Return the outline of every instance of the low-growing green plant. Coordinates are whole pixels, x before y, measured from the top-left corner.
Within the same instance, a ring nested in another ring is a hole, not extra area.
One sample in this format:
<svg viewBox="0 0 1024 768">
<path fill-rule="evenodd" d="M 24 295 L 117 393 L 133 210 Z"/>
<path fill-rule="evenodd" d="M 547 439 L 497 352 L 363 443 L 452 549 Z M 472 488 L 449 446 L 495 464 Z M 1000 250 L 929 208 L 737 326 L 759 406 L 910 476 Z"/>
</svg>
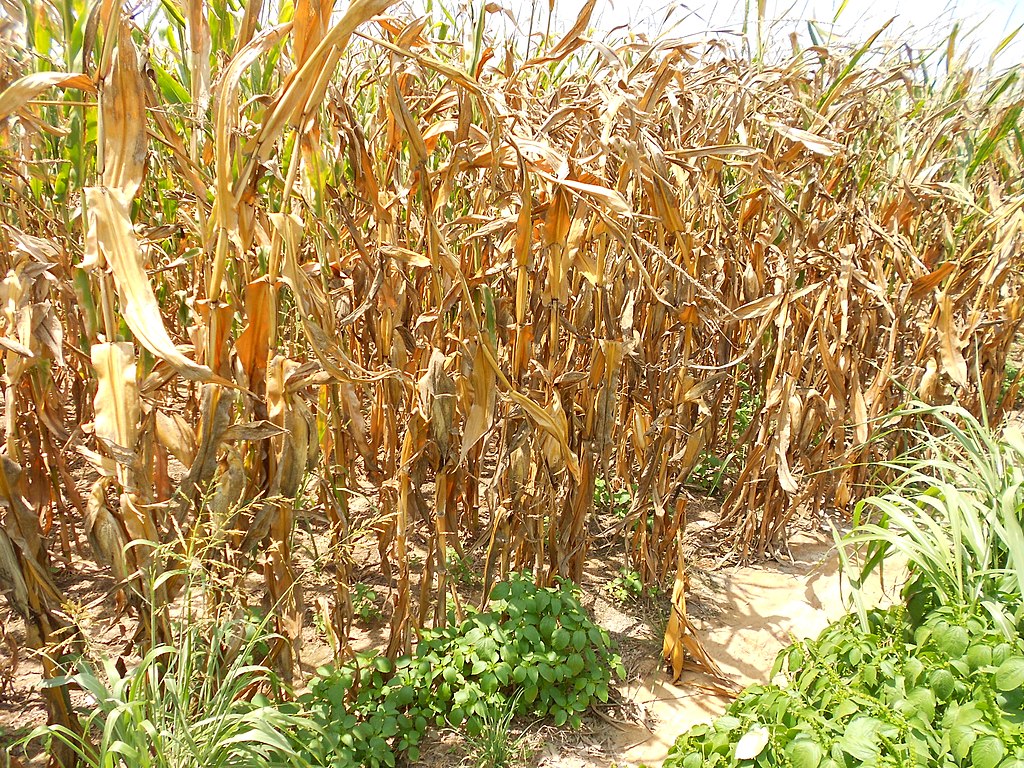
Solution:
<svg viewBox="0 0 1024 768">
<path fill-rule="evenodd" d="M 245 606 L 243 610 L 241 617 L 234 622 L 228 622 L 227 629 L 234 623 L 238 628 L 238 638 L 235 642 L 241 641 L 242 646 L 240 651 L 243 655 L 242 660 L 249 664 L 262 664 L 266 659 L 270 651 L 270 644 L 276 637 L 268 631 L 273 618 L 264 608 L 257 606 Z"/>
<path fill-rule="evenodd" d="M 594 501 L 596 506 L 609 512 L 619 517 L 624 517 L 628 512 L 633 501 L 629 490 L 625 488 L 612 489 L 605 478 L 599 478 L 595 479 Z"/>
<path fill-rule="evenodd" d="M 377 602 L 378 594 L 370 585 L 360 582 L 353 585 L 350 595 L 353 613 L 365 622 L 374 622 L 381 618 L 382 614 Z"/>
<path fill-rule="evenodd" d="M 554 587 L 537 587 L 527 575 L 515 574 L 493 588 L 488 611 L 470 611 L 460 623 L 451 612 L 448 626 L 421 631 L 414 653 L 393 662 L 378 656 L 359 657 L 340 668 L 321 667 L 309 691 L 285 711 L 310 714 L 320 733 L 306 744 L 304 755 L 311 763 L 329 765 L 335 768 L 393 766 L 402 752 L 416 760 L 419 742 L 427 726 L 462 728 L 472 739 L 497 742 L 501 728 L 515 713 L 551 717 L 556 725 L 580 726 L 580 716 L 594 701 L 607 701 L 612 674 L 625 675 L 608 633 L 593 622 L 584 610 L 574 583 L 564 580 Z"/>
<path fill-rule="evenodd" d="M 573 727 L 580 726 L 579 714 L 596 701 L 607 702 L 610 682 L 613 676 L 625 677 L 625 671 L 608 633 L 590 618 L 580 602 L 578 587 L 569 580 L 559 579 L 556 587 L 538 588 L 528 576 L 515 574 L 507 581 L 497 585 L 491 593 L 491 610 L 501 615 L 511 659 L 518 657 L 518 663 L 514 663 L 513 680 L 523 687 L 522 710 L 541 715 L 551 714 L 557 726 L 568 720 Z"/>
<path fill-rule="evenodd" d="M 416 655 L 442 671 L 436 689 L 439 701 L 452 703 L 444 710 L 448 724 L 458 726 L 464 718 L 471 733 L 479 727 L 479 719 L 493 706 L 499 706 L 519 689 L 523 690 L 519 710 L 542 716 L 550 715 L 557 726 L 568 722 L 578 728 L 581 714 L 596 700 L 607 701 L 612 674 L 624 675 L 619 657 L 613 652 L 609 634 L 590 619 L 579 600 L 578 590 L 572 582 L 562 579 L 556 587 L 538 588 L 528 576 L 513 574 L 508 581 L 497 584 L 492 591 L 489 611 L 469 614 L 460 625 L 422 632 Z"/>
<path fill-rule="evenodd" d="M 637 489 L 635 485 L 631 491 L 624 488 L 613 490 L 606 480 L 602 478 L 596 478 L 595 483 L 594 503 L 595 507 L 607 511 L 624 522 L 630 515 L 633 503 L 633 496 Z M 642 518 L 648 532 L 654 531 L 654 514 L 651 510 Z M 639 527 L 641 518 L 637 516 L 627 524 L 631 531 L 636 531 Z"/>
<path fill-rule="evenodd" d="M 627 568 L 621 568 L 618 573 L 605 587 L 606 591 L 614 598 L 623 603 L 639 601 L 643 597 L 653 598 L 657 596 L 659 589 L 655 586 L 645 586 L 639 571 Z"/>
<path fill-rule="evenodd" d="M 1003 382 L 1000 392 L 1000 401 L 1006 409 L 1014 408 L 1020 400 L 1020 393 L 1019 389 L 1021 376 L 1021 367 L 1010 360 L 1007 360 L 1004 373 Z M 1018 388 L 1012 402 L 1005 402 L 1010 392 L 1014 387 Z"/>
<path fill-rule="evenodd" d="M 744 765 L 801 768 L 852 768 L 867 765 L 1009 768 L 1024 765 L 1024 692 L 1024 643 L 1019 636 L 1010 643 L 986 614 L 964 618 L 944 609 L 934 611 L 919 625 L 902 606 L 869 612 L 867 630 L 852 616 L 828 627 L 817 640 L 795 643 L 780 654 L 772 673 L 785 672 L 787 685 L 750 686 L 716 722 L 691 729 L 673 746 L 664 768 L 689 768 Z"/>
<path fill-rule="evenodd" d="M 686 481 L 688 485 L 693 486 L 710 495 L 717 494 L 722 488 L 729 467 L 736 455 L 735 452 L 728 454 L 723 460 L 713 454 L 705 451 L 694 466 L 687 477 Z"/>
<path fill-rule="evenodd" d="M 360 656 L 339 668 L 325 666 L 318 669 L 308 693 L 301 695 L 295 703 L 282 705 L 282 710 L 291 713 L 301 713 L 312 718 L 318 728 L 316 734 L 302 742 L 303 755 L 311 764 L 342 768 L 395 766 L 397 754 L 405 752 L 414 761 L 418 756 L 419 743 L 427 727 L 428 703 L 417 701 L 421 692 L 419 668 L 413 669 L 411 658 L 404 657 L 393 664 L 388 658 L 372 654 Z"/>
<path fill-rule="evenodd" d="M 479 583 L 480 579 L 478 575 L 473 568 L 473 563 L 472 558 L 467 555 L 462 557 L 453 549 L 448 549 L 446 555 L 446 569 L 449 575 L 455 582 L 465 585 L 475 585 Z"/>
</svg>

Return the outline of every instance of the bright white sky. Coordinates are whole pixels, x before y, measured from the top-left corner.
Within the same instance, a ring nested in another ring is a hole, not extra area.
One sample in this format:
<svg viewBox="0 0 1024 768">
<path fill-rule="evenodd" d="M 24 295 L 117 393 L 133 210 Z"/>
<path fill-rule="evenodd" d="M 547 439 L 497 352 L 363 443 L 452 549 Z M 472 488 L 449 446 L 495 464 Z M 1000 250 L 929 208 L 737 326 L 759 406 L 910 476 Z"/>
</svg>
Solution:
<svg viewBox="0 0 1024 768">
<path fill-rule="evenodd" d="M 885 36 L 913 46 L 931 46 L 947 38 L 955 20 L 963 21 L 958 39 L 964 39 L 976 49 L 971 59 L 976 65 L 987 62 L 988 56 L 1011 31 L 1024 24 L 1024 0 L 847 0 L 834 26 L 835 31 L 846 36 L 849 42 L 863 41 L 892 17 L 897 17 Z M 649 33 L 679 23 L 674 35 L 699 35 L 711 31 L 742 28 L 746 0 L 697 1 L 686 3 L 676 0 L 599 0 L 591 25 L 604 31 L 623 24 Z M 816 20 L 830 30 L 842 0 L 766 0 L 766 18 L 777 24 L 775 39 L 783 42 L 791 30 L 796 29 L 806 41 L 807 20 Z M 517 15 L 524 30 L 532 8 L 537 19 L 546 19 L 548 0 L 499 0 L 500 4 Z M 563 30 L 573 22 L 586 0 L 556 0 L 555 16 Z M 1024 33 L 1023 29 L 1015 41 L 1000 57 L 999 64 L 1005 66 L 1019 63 L 1024 56 Z M 749 0 L 751 19 L 756 18 L 756 0 Z"/>
</svg>

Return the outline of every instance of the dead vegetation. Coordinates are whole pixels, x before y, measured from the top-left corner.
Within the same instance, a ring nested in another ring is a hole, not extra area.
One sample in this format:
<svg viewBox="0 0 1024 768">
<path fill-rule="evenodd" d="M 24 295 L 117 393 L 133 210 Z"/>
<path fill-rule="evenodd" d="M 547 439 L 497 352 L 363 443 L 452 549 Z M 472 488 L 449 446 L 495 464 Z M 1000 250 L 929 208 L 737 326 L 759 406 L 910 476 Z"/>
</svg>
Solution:
<svg viewBox="0 0 1024 768">
<path fill-rule="evenodd" d="M 330 634 L 343 650 L 352 620 L 348 543 L 354 530 L 373 529 L 390 595 L 388 653 L 405 651 L 415 627 L 445 620 L 446 598 L 460 599 L 447 566 L 472 542 L 484 542 L 483 591 L 511 568 L 580 579 L 596 526 L 595 486 L 628 491 L 629 507 L 618 524 L 634 567 L 650 582 L 678 572 L 665 650 L 676 671 L 700 647 L 687 635 L 681 554 L 688 477 L 730 457 L 734 469 L 719 529 L 742 559 L 775 554 L 795 516 L 849 508 L 887 452 L 883 417 L 912 395 L 930 403 L 953 398 L 998 417 L 1018 391 L 1006 360 L 1022 316 L 1021 88 L 1018 69 L 997 75 L 966 68 L 949 45 L 944 79 L 930 79 L 931 65 L 869 43 L 858 49 L 801 48 L 775 66 L 743 58 L 722 44 L 667 39 L 609 44 L 585 37 L 592 1 L 572 30 L 523 58 L 516 41 L 492 41 L 484 12 L 464 26 L 389 10 L 390 0 L 354 0 L 342 16 L 311 0 L 288 7 L 251 0 L 238 11 L 224 0 L 164 2 L 147 24 L 120 2 L 40 4 L 4 26 L 0 66 L 0 247 L 5 400 L 0 577 L 36 648 L 75 640 L 50 568 L 86 537 L 136 613 L 166 612 L 177 583 L 156 578 L 152 544 L 213 540 L 211 560 L 262 572 L 284 638 L 299 637 L 303 617 L 291 548 L 297 503 L 318 505 L 334 531 Z M 410 526 L 423 520 L 431 531 L 422 562 L 410 562 Z M 63 689 L 50 688 L 52 717 L 69 723 Z M 372 503 L 354 511 L 349 496 L 368 478 Z M 276 651 L 283 669 L 292 666 L 286 641 Z"/>
</svg>

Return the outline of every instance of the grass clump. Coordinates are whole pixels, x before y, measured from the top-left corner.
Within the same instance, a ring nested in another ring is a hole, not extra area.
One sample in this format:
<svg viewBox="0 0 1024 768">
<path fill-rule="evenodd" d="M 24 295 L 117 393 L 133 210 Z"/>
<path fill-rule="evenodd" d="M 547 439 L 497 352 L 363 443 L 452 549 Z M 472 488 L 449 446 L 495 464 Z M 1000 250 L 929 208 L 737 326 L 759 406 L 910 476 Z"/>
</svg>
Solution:
<svg viewBox="0 0 1024 768">
<path fill-rule="evenodd" d="M 865 499 L 856 506 L 854 521 L 858 526 L 847 541 L 864 549 L 858 584 L 879 567 L 890 552 L 898 552 L 907 559 L 911 576 L 902 593 L 911 611 L 918 615 L 938 605 L 967 615 L 987 611 L 1009 637 L 1024 616 L 1021 605 L 1024 571 L 1024 438 L 1020 425 L 1007 425 L 1000 434 L 959 406 L 933 407 L 918 403 L 898 415 L 914 419 L 918 425 L 908 430 L 910 440 L 917 446 L 912 454 L 886 465 L 898 475 L 885 494 Z"/>
<path fill-rule="evenodd" d="M 87 714 L 79 714 L 73 727 L 58 724 L 37 728 L 25 740 L 41 742 L 49 755 L 62 745 L 88 768 L 207 768 L 267 765 L 305 767 L 311 765 L 295 744 L 317 732 L 314 722 L 301 711 L 279 707 L 275 703 L 288 693 L 274 671 L 261 661 L 269 644 L 281 639 L 268 628 L 267 618 L 257 622 L 250 613 L 234 618 L 190 616 L 173 622 L 169 642 L 152 647 L 133 667 L 108 657 L 97 662 L 82 660 L 67 676 L 50 679 L 48 686 L 76 685 L 87 694 L 91 703 Z"/>
<path fill-rule="evenodd" d="M 475 768 L 508 768 L 521 762 L 527 756 L 527 749 L 522 736 L 514 736 L 512 729 L 515 712 L 518 706 L 519 697 L 515 696 L 508 703 L 505 711 L 489 712 L 483 717 L 481 730 L 475 735 L 467 736 L 469 764 Z"/>
</svg>

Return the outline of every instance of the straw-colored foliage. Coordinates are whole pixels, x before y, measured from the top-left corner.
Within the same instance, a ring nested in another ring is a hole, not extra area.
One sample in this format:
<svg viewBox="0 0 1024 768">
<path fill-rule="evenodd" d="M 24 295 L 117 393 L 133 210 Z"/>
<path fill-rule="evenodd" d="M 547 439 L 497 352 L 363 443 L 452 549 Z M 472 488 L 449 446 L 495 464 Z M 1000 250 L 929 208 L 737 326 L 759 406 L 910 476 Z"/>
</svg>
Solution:
<svg viewBox="0 0 1024 768">
<path fill-rule="evenodd" d="M 741 557 L 773 554 L 795 517 L 851 508 L 886 447 L 875 421 L 908 398 L 1003 408 L 1006 359 L 1022 316 L 1021 89 L 1018 70 L 999 76 L 966 69 L 951 47 L 937 65 L 874 49 L 802 48 L 774 66 L 722 46 L 671 39 L 613 44 L 583 37 L 593 3 L 563 39 L 491 43 L 486 8 L 461 25 L 444 11 L 416 20 L 383 0 L 354 0 L 344 13 L 316 0 L 283 3 L 170 0 L 133 10 L 116 1 L 65 0 L 22 6 L 5 0 L 0 57 L 0 326 L 5 392 L 0 577 L 38 646 L 73 636 L 51 577 L 49 551 L 69 556 L 84 534 L 138 611 L 162 610 L 174 597 L 176 582 L 139 575 L 162 567 L 151 546 L 203 534 L 231 561 L 262 568 L 283 638 L 298 638 L 303 612 L 291 548 L 298 501 L 317 504 L 334 529 L 337 579 L 329 613 L 343 646 L 351 617 L 346 543 L 355 529 L 372 529 L 391 590 L 389 652 L 404 651 L 415 627 L 445 621 L 446 597 L 457 598 L 447 554 L 482 541 L 485 589 L 513 568 L 580 579 L 596 531 L 595 479 L 632 490 L 632 506 L 621 525 L 634 566 L 648 582 L 679 572 L 665 651 L 678 671 L 687 637 L 679 543 L 686 522 L 684 480 L 707 456 L 740 456 L 720 525 Z M 349 507 L 351 491 L 372 486 L 370 511 Z M 283 641 L 275 652 L 288 669 L 295 645 Z M 416 532 L 427 542 L 423 559 L 409 557 Z"/>
</svg>

